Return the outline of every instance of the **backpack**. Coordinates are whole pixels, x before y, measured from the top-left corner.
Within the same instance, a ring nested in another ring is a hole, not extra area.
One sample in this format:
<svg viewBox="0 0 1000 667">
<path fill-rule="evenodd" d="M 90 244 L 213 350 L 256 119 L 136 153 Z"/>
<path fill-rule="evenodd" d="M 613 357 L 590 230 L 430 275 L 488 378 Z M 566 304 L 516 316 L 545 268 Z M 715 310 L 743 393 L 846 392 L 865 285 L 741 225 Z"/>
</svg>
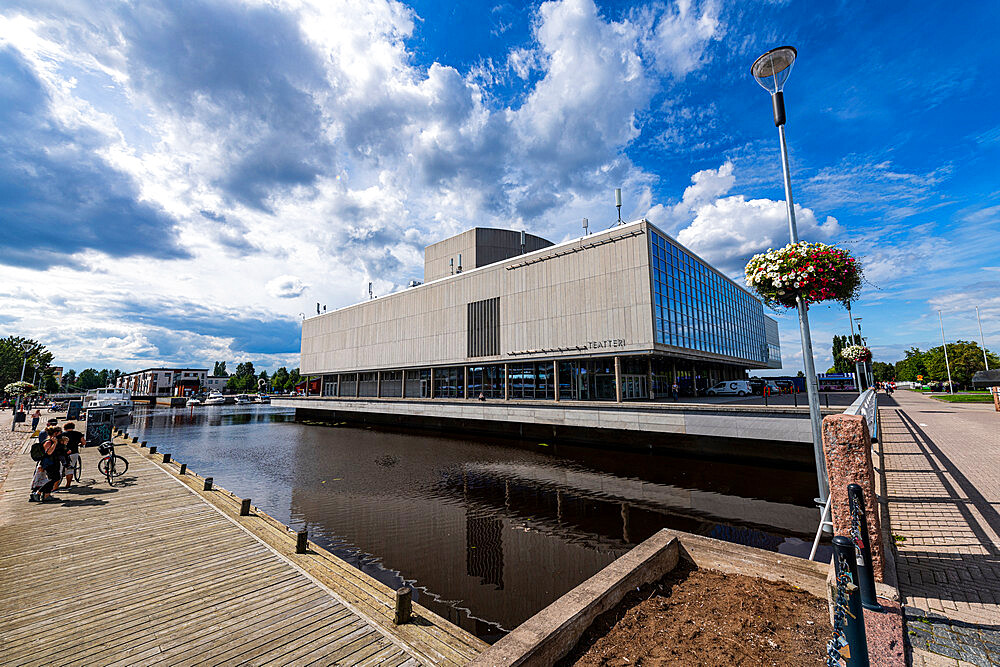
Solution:
<svg viewBox="0 0 1000 667">
<path fill-rule="evenodd" d="M 37 462 L 42 460 L 46 455 L 42 443 L 36 440 L 32 445 L 30 451 L 30 455 L 32 459 Z"/>
</svg>

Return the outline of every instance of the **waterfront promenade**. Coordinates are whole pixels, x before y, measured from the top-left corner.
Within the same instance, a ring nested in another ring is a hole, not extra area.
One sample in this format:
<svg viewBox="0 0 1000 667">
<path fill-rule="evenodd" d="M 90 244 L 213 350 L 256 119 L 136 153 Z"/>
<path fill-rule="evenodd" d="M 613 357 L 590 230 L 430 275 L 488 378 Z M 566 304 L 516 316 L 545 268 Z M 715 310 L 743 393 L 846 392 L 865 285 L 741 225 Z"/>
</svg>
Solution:
<svg viewBox="0 0 1000 667">
<path fill-rule="evenodd" d="M 1000 416 L 990 404 L 950 404 L 908 391 L 897 391 L 892 398 L 879 396 L 881 431 L 891 529 L 896 541 L 898 586 L 907 609 L 907 624 L 915 665 L 945 665 L 968 664 L 983 665 L 1000 664 Z"/>
<path fill-rule="evenodd" d="M 371 613 L 380 591 L 348 595 L 331 587 L 332 581 L 359 591 L 362 574 L 353 582 L 345 563 L 343 572 L 329 572 L 328 555 L 311 545 L 310 554 L 294 554 L 295 536 L 284 529 L 288 543 L 261 537 L 265 533 L 281 534 L 283 528 L 261 512 L 242 518 L 226 508 L 234 496 L 223 491 L 198 492 L 191 487 L 204 482 L 193 474 L 180 477 L 147 450 L 122 444 L 117 449 L 131 461 L 129 471 L 113 489 L 96 474 L 97 451 L 84 449 L 84 485 L 55 493 L 53 502 L 40 504 L 26 502 L 33 464 L 24 447 L 2 487 L 0 517 L 0 664 L 174 664 L 359 664 L 382 665 L 464 664 L 486 646 L 469 635 L 464 643 L 426 618 L 426 610 L 415 608 L 423 617 L 395 632 L 387 613 Z M 326 577 L 315 574 L 325 568 Z"/>
</svg>

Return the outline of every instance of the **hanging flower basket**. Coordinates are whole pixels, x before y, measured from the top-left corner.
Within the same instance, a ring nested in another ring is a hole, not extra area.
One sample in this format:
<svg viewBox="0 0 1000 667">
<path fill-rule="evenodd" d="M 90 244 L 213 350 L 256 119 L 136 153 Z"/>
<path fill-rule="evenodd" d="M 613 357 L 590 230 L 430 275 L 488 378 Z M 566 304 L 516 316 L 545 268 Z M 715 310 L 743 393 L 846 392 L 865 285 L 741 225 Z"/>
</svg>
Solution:
<svg viewBox="0 0 1000 667">
<path fill-rule="evenodd" d="M 22 381 L 8 383 L 4 388 L 4 393 L 10 396 L 21 396 L 26 395 L 35 389 L 34 385 L 28 382 Z"/>
<path fill-rule="evenodd" d="M 845 302 L 854 300 L 860 289 L 862 274 L 860 263 L 847 251 L 828 244 L 800 242 L 753 256 L 745 268 L 746 282 L 771 307 L 796 308 L 796 297 L 800 297 L 807 304 L 830 300 Z"/>
<path fill-rule="evenodd" d="M 861 345 L 852 345 L 845 348 L 841 351 L 841 356 L 847 360 L 856 363 L 862 363 L 870 361 L 872 356 L 870 349 Z"/>
</svg>

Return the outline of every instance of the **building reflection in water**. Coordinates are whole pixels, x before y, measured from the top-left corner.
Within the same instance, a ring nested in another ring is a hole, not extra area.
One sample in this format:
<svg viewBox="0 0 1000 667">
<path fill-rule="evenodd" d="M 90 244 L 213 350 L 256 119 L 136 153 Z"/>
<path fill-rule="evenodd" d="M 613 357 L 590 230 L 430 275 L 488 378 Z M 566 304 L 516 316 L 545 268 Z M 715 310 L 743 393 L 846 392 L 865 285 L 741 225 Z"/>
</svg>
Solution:
<svg viewBox="0 0 1000 667">
<path fill-rule="evenodd" d="M 266 407 L 221 406 L 214 409 L 140 411 L 132 431 L 237 494 L 249 498 L 292 528 L 308 528 L 311 538 L 390 586 L 412 585 L 420 603 L 491 642 L 663 527 L 805 556 L 818 514 L 810 504 L 816 490 L 812 472 L 673 458 L 650 454 L 531 443 L 496 443 L 342 427 L 333 428 L 290 422 L 291 415 Z"/>
</svg>

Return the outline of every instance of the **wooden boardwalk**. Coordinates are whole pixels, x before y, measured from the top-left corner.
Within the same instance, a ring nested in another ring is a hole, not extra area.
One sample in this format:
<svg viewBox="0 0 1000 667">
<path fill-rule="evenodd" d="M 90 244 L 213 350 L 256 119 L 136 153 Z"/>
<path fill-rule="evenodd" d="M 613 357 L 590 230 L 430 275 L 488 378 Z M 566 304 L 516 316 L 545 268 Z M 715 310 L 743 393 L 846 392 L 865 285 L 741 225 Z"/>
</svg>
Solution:
<svg viewBox="0 0 1000 667">
<path fill-rule="evenodd" d="M 247 517 L 238 517 L 239 499 L 224 491 L 202 491 L 203 480 L 195 475 L 178 476 L 178 467 L 141 448 L 121 445 L 117 448 L 132 464 L 120 484 L 111 489 L 96 473 L 97 451 L 83 451 L 84 485 L 56 493 L 51 503 L 39 504 L 26 501 L 34 464 L 25 453 L 15 463 L 0 496 L 0 665 L 200 665 L 245 664 L 304 665 L 353 664 L 388 665 L 465 664 L 487 645 L 415 605 L 416 623 L 396 627 L 391 623 L 390 590 L 311 544 L 309 554 L 294 554 L 295 535 L 260 510 Z"/>
</svg>

